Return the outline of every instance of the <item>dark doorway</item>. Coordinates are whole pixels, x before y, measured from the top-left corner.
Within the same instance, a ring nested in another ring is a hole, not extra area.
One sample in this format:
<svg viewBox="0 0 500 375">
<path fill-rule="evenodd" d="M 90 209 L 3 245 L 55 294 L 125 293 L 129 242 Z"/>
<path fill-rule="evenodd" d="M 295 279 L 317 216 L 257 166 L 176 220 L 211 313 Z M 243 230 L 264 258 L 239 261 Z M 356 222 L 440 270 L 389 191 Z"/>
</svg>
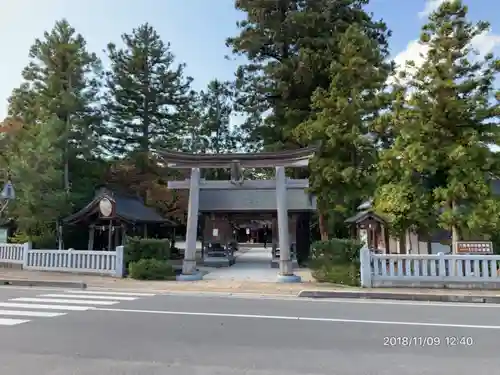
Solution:
<svg viewBox="0 0 500 375">
<path fill-rule="evenodd" d="M 269 229 L 265 226 L 262 228 L 258 228 L 240 227 L 237 231 L 236 236 L 238 242 L 243 243 L 269 243 L 271 238 L 271 234 Z"/>
</svg>

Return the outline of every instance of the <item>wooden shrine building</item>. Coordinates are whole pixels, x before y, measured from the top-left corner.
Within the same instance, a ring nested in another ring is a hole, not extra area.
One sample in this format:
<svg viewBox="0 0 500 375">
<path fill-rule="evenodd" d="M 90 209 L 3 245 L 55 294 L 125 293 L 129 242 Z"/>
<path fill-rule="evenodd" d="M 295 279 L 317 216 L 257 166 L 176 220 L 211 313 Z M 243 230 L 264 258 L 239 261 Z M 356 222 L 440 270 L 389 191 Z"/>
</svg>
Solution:
<svg viewBox="0 0 500 375">
<path fill-rule="evenodd" d="M 367 247 L 376 252 L 385 253 L 389 253 L 389 242 L 390 242 L 387 222 L 384 218 L 374 212 L 372 208 L 372 199 L 363 203 L 357 208 L 358 212 L 353 216 L 349 218 L 345 221 L 350 227 L 352 237 L 359 240 L 364 243 Z"/>
<path fill-rule="evenodd" d="M 111 250 L 118 246 L 124 245 L 126 236 L 137 236 L 145 238 L 152 235 L 156 237 L 165 238 L 170 236 L 172 230 L 177 224 L 159 215 L 153 208 L 145 206 L 142 200 L 138 197 L 117 192 L 102 186 L 96 193 L 92 201 L 79 211 L 63 219 L 61 225 L 85 225 L 88 229 L 88 250 Z M 62 239 L 62 226 L 59 232 L 59 238 Z M 58 248 L 62 248 L 60 239 Z"/>
</svg>

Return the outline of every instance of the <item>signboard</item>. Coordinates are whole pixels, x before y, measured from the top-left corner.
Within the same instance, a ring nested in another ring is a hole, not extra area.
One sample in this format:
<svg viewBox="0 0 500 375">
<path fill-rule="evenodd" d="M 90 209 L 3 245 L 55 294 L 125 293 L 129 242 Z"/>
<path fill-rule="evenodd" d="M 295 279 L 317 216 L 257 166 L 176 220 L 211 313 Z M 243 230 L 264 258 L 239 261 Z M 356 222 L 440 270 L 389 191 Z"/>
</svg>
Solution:
<svg viewBox="0 0 500 375">
<path fill-rule="evenodd" d="M 100 216 L 103 218 L 110 218 L 115 215 L 114 214 L 114 201 L 105 197 L 100 200 L 99 204 L 99 208 Z"/>
<path fill-rule="evenodd" d="M 250 233 L 250 229 L 248 228 L 246 228 L 246 234 L 249 235 Z"/>
<path fill-rule="evenodd" d="M 493 246 L 492 242 L 488 241 L 457 241 L 455 245 L 456 253 L 459 254 L 493 254 Z"/>
<path fill-rule="evenodd" d="M 218 237 L 219 233 L 219 232 L 218 228 L 214 228 L 212 232 L 213 237 Z"/>
<path fill-rule="evenodd" d="M 4 199 L 11 200 L 15 199 L 15 194 L 13 186 L 11 182 L 9 181 L 7 182 L 6 182 L 1 193 L 1 198 Z"/>
</svg>

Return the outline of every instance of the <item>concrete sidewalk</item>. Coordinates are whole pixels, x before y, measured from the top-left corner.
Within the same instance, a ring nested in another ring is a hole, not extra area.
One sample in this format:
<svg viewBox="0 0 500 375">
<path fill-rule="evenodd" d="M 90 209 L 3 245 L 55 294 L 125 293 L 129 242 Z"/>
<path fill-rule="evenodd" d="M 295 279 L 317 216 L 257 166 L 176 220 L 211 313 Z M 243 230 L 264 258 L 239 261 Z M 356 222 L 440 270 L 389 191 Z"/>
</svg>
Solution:
<svg viewBox="0 0 500 375">
<path fill-rule="evenodd" d="M 451 302 L 484 303 L 495 303 L 500 304 L 500 290 L 463 290 L 411 288 L 385 288 L 365 289 L 313 282 L 306 282 L 295 284 L 285 284 L 273 282 L 260 282 L 244 280 L 205 280 L 189 282 L 167 281 L 141 281 L 129 279 L 120 279 L 104 276 L 84 275 L 50 272 L 40 272 L 5 269 L 0 269 L 0 285 L 5 284 L 10 281 L 12 285 L 39 286 L 71 288 L 71 283 L 82 287 L 106 289 L 148 290 L 160 292 L 196 292 L 267 295 L 294 296 L 306 298 L 339 298 L 362 299 L 382 299 L 416 301 Z"/>
<path fill-rule="evenodd" d="M 71 273 L 26 271 L 6 269 L 0 269 L 0 285 L 10 282 L 14 285 L 22 283 L 28 286 L 56 286 L 56 282 L 60 282 L 62 287 L 67 288 L 70 283 L 90 288 L 104 288 L 113 289 L 122 288 L 132 290 L 153 290 L 158 291 L 217 292 L 240 293 L 272 294 L 287 295 L 296 295 L 308 285 L 311 288 L 315 288 L 316 283 L 284 284 L 273 282 L 259 282 L 240 280 L 203 280 L 190 282 L 180 281 L 142 281 L 130 279 L 120 279 L 106 276 L 84 275 L 76 275 Z"/>
</svg>

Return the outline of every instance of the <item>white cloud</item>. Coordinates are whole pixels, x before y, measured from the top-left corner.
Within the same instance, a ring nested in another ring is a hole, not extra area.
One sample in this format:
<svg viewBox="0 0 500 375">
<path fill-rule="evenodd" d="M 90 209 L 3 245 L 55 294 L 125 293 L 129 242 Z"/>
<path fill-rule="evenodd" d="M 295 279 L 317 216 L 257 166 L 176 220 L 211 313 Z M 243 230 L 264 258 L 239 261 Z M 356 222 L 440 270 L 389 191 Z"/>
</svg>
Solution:
<svg viewBox="0 0 500 375">
<path fill-rule="evenodd" d="M 406 66 L 406 61 L 414 61 L 416 69 L 424 63 L 428 50 L 428 46 L 420 43 L 418 39 L 415 39 L 407 44 L 406 49 L 397 54 L 393 59 L 399 71 L 404 69 L 410 75 L 416 70 Z M 480 55 L 483 56 L 500 48 L 500 35 L 488 31 L 475 37 L 471 43 L 471 47 L 479 52 Z M 419 17 L 425 17 L 437 9 L 440 5 L 449 0 L 427 0 L 423 11 L 419 13 Z M 389 83 L 393 82 L 395 78 L 391 77 Z"/>
<path fill-rule="evenodd" d="M 425 60 L 428 50 L 428 46 L 419 42 L 418 40 L 414 40 L 409 42 L 405 50 L 399 53 L 394 57 L 394 61 L 399 69 L 405 69 L 405 63 L 408 61 L 414 61 L 416 67 L 421 66 Z M 496 49 L 500 47 L 500 35 L 490 32 L 486 32 L 479 35 L 474 38 L 471 43 L 471 47 L 479 52 L 480 55 L 483 56 L 494 51 Z"/>
<path fill-rule="evenodd" d="M 422 18 L 429 16 L 432 13 L 438 9 L 440 5 L 444 3 L 449 0 L 427 0 L 425 4 L 425 7 L 423 11 L 419 12 L 419 17 Z"/>
</svg>

